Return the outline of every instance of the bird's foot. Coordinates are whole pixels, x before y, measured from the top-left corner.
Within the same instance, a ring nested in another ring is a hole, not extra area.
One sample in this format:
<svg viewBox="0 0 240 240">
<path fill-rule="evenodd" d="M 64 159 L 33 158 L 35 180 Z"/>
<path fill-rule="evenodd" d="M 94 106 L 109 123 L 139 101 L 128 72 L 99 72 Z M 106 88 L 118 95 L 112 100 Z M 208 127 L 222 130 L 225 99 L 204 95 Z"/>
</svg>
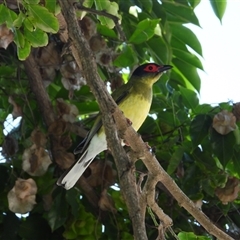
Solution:
<svg viewBox="0 0 240 240">
<path fill-rule="evenodd" d="M 148 143 L 149 142 L 145 142 L 146 147 L 149 152 L 153 155 L 155 155 L 155 151 L 156 151 L 155 147 L 151 147 Z"/>
<path fill-rule="evenodd" d="M 151 147 L 148 143 L 149 142 L 145 142 L 145 144 L 148 150 L 151 151 L 152 148 Z"/>
<path fill-rule="evenodd" d="M 132 121 L 130 119 L 126 118 L 127 122 L 127 123 L 130 127 L 132 125 Z"/>
</svg>

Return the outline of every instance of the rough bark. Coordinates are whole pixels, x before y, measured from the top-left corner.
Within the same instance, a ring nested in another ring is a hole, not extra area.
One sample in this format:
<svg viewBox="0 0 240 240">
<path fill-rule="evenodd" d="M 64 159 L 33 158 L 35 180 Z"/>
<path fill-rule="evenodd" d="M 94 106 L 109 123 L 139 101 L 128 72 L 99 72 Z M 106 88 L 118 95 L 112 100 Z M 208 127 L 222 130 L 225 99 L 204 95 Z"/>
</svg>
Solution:
<svg viewBox="0 0 240 240">
<path fill-rule="evenodd" d="M 38 65 L 37 65 L 33 56 L 31 52 L 29 56 L 23 63 L 29 80 L 29 82 L 31 89 L 35 96 L 41 113 L 45 123 L 48 128 L 54 120 L 55 119 L 53 109 L 48 95 L 43 85 L 42 77 L 41 76 Z"/>
</svg>

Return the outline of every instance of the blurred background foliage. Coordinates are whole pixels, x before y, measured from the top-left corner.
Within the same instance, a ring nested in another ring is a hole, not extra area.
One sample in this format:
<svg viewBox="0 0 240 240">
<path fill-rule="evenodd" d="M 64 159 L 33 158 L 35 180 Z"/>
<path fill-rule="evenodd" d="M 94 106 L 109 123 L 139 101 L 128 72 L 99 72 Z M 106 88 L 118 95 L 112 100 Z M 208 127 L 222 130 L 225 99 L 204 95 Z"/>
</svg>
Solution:
<svg viewBox="0 0 240 240">
<path fill-rule="evenodd" d="M 73 59 L 66 40 L 62 39 L 59 28 L 61 9 L 55 0 L 24 0 L 20 2 L 10 0 L 0 2 L 0 109 L 1 129 L 0 133 L 1 149 L 0 176 L 0 239 L 133 239 L 133 233 L 126 206 L 120 192 L 114 162 L 109 152 L 100 154 L 83 176 L 75 188 L 67 191 L 56 186 L 55 183 L 60 174 L 74 162 L 72 151 L 86 134 L 92 123 L 89 119 L 93 118 L 98 111 L 98 105 L 88 87 L 83 75 Z M 76 9 L 79 19 L 79 26 L 87 39 L 98 63 L 99 74 L 111 92 L 127 81 L 129 74 L 137 65 L 147 62 L 155 62 L 161 64 L 171 64 L 173 68 L 170 74 L 166 74 L 154 86 L 154 98 L 149 116 L 139 131 L 142 137 L 153 149 L 159 162 L 180 187 L 216 225 L 235 239 L 240 239 L 239 194 L 240 165 L 239 160 L 240 144 L 239 125 L 240 113 L 239 104 L 228 102 L 212 106 L 208 104 L 199 104 L 199 93 L 201 85 L 198 69 L 204 70 L 200 58 L 202 54 L 201 44 L 195 35 L 185 24 L 190 23 L 201 26 L 193 10 L 201 0 L 134 0 L 128 1 L 86 0 L 82 2 L 85 7 L 112 14 L 120 19 L 117 25 L 113 18 L 89 13 Z M 215 239 L 201 227 L 191 215 L 181 208 L 160 182 L 157 187 L 156 202 L 173 220 L 173 229 L 180 239 L 209 239 Z M 56 120 L 49 126 L 44 122 L 35 96 L 30 88 L 23 62 L 32 52 L 41 74 L 43 83 L 53 107 Z M 145 220 L 149 239 L 156 239 L 158 232 L 151 215 L 147 213 Z M 226 7 L 226 1 L 211 0 L 211 6 L 220 22 Z M 136 164 L 136 178 L 147 171 L 139 160 Z M 174 239 L 171 233 L 167 232 L 166 239 Z M 82 3 L 77 3 L 78 8 Z"/>
</svg>

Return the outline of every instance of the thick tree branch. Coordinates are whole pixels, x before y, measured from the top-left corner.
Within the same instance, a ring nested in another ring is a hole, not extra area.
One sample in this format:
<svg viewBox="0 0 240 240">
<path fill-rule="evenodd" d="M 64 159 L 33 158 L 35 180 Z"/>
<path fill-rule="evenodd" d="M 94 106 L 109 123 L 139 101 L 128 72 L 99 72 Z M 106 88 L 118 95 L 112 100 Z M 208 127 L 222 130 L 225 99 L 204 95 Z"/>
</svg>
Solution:
<svg viewBox="0 0 240 240">
<path fill-rule="evenodd" d="M 31 52 L 29 56 L 29 57 L 23 62 L 29 81 L 31 89 L 35 96 L 41 113 L 43 117 L 44 121 L 48 128 L 52 122 L 53 124 L 55 118 L 54 115 L 53 109 L 48 95 L 43 85 L 42 77 L 41 76 L 38 65 L 37 65 L 33 56 Z"/>
<path fill-rule="evenodd" d="M 141 213 L 139 205 L 139 199 L 136 184 L 136 180 L 131 171 L 128 171 L 130 163 L 128 158 L 125 152 L 121 146 L 114 121 L 110 112 L 117 108 L 116 104 L 107 91 L 103 82 L 99 77 L 97 71 L 97 66 L 92 51 L 91 51 L 87 41 L 81 33 L 78 25 L 74 7 L 72 5 L 70 0 L 60 1 L 61 8 L 66 21 L 68 25 L 69 36 L 72 41 L 72 45 L 75 47 L 76 51 L 73 51 L 73 55 L 79 66 L 81 66 L 88 84 L 99 104 L 100 109 L 103 114 L 103 122 L 108 141 L 109 148 L 110 148 L 115 159 L 120 180 L 121 189 L 125 199 L 133 226 L 134 235 L 136 239 L 147 239 L 144 221 L 144 216 L 141 216 Z"/>
<path fill-rule="evenodd" d="M 149 174 L 149 175 L 146 182 L 144 186 L 144 190 L 142 194 L 145 195 L 147 202 L 147 204 L 153 211 L 158 217 L 161 221 L 164 229 L 165 231 L 168 227 L 172 226 L 172 220 L 169 216 L 165 214 L 161 208 L 157 205 L 155 198 L 155 193 L 156 185 L 158 182 L 157 177 L 156 179 L 155 175 Z"/>
</svg>

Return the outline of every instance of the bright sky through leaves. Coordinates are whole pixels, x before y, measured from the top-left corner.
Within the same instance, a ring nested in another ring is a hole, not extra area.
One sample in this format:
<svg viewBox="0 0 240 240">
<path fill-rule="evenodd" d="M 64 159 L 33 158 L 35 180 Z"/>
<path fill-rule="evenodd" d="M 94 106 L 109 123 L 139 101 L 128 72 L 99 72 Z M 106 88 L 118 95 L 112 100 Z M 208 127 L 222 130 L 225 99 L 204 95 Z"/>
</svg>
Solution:
<svg viewBox="0 0 240 240">
<path fill-rule="evenodd" d="M 197 6 L 195 11 L 200 23 L 202 29 L 192 25 L 191 28 L 195 33 L 200 41 L 202 46 L 204 59 L 202 61 L 204 66 L 205 72 L 200 71 L 200 76 L 202 81 L 201 90 L 201 97 L 200 99 L 201 103 L 206 103 L 215 104 L 221 102 L 231 101 L 236 102 L 240 102 L 240 95 L 239 91 L 240 83 L 240 67 L 239 63 L 240 53 L 240 13 L 239 15 L 240 7 L 240 1 L 236 0 L 228 0 L 226 11 L 222 20 L 222 25 L 213 13 L 209 1 L 204 0 Z"/>
</svg>

